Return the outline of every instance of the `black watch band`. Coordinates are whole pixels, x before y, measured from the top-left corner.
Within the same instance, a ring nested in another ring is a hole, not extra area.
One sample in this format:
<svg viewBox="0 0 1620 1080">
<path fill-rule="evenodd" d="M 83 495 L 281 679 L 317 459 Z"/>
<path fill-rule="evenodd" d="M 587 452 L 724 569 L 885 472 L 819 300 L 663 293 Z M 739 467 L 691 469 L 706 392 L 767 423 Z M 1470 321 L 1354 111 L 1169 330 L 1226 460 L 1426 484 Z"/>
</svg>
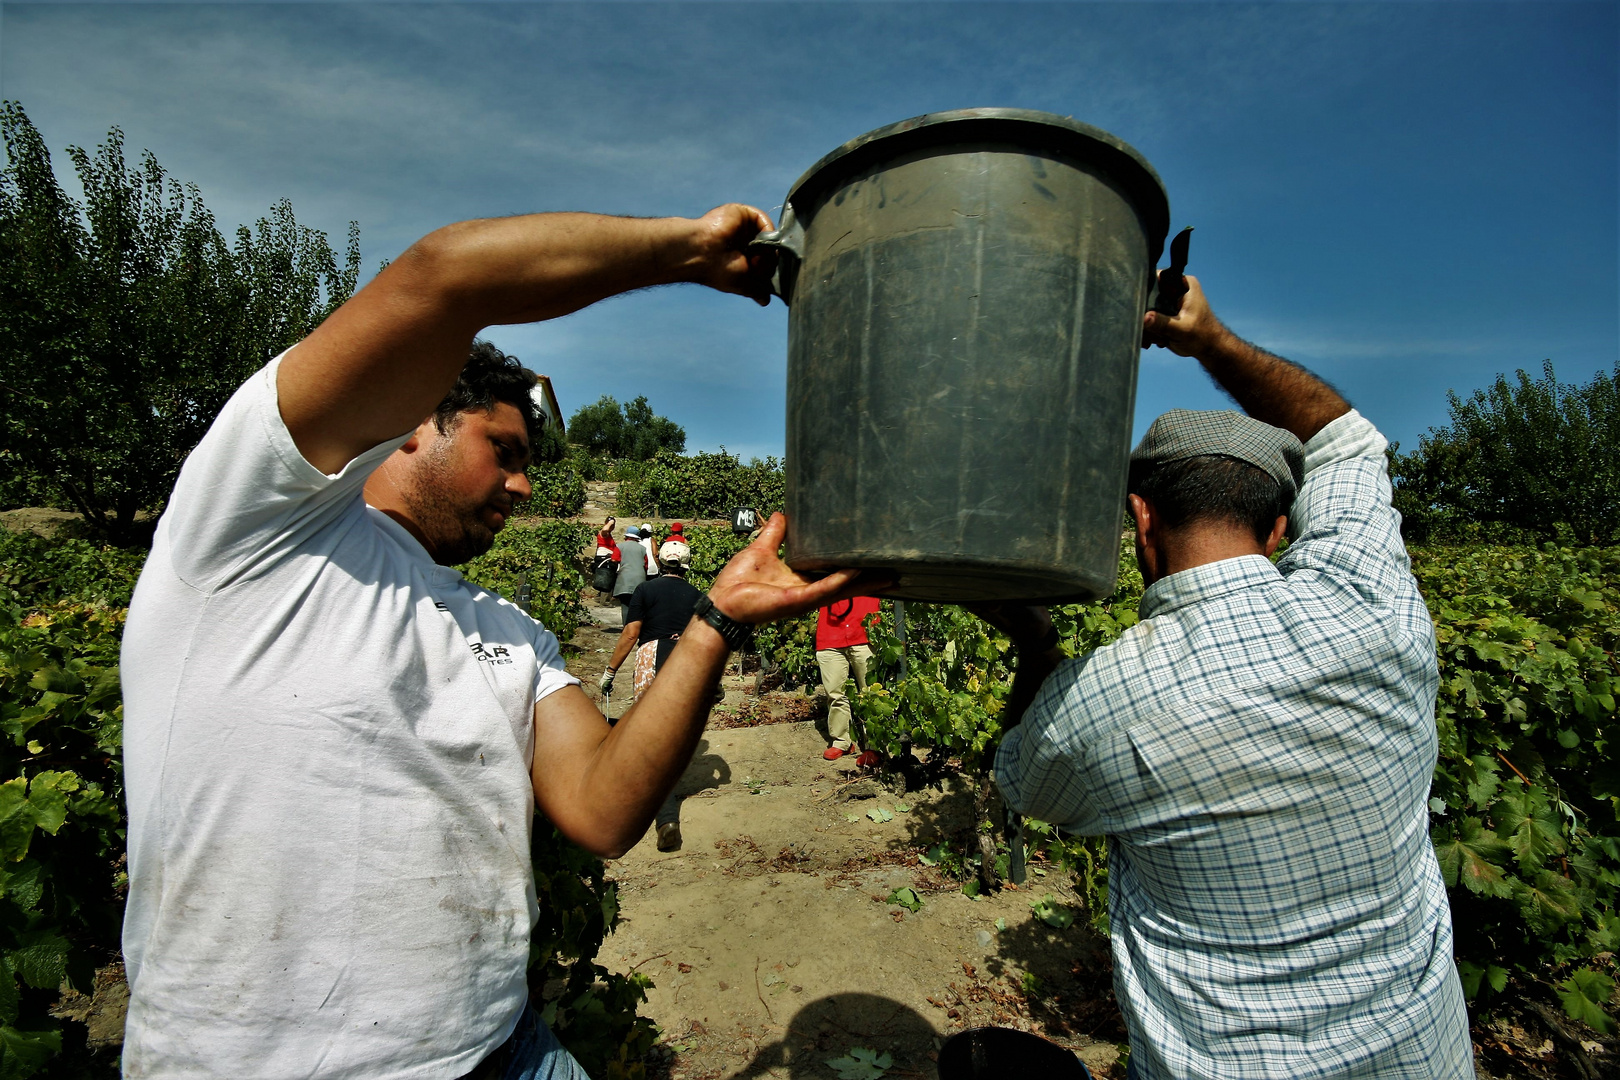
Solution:
<svg viewBox="0 0 1620 1080">
<path fill-rule="evenodd" d="M 754 637 L 754 628 L 750 625 L 739 622 L 727 616 L 716 607 L 706 592 L 698 601 L 694 610 L 694 615 L 714 629 L 732 650 L 742 650 L 752 645 Z"/>
</svg>

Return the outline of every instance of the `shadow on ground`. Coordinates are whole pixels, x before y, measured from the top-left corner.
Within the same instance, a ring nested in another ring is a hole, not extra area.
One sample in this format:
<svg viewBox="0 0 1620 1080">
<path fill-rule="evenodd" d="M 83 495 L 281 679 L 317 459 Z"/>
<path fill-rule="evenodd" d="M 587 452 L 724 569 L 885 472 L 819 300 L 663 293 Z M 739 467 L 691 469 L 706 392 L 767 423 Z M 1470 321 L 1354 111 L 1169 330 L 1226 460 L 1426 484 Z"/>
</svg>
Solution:
<svg viewBox="0 0 1620 1080">
<path fill-rule="evenodd" d="M 730 766 L 724 758 L 710 751 L 710 742 L 706 737 L 699 741 L 690 763 L 678 782 L 674 793 L 681 799 L 702 791 L 716 789 L 731 783 L 732 775 Z"/>
<path fill-rule="evenodd" d="M 892 1054 L 895 1073 L 908 1072 L 933 1078 L 935 1070 L 930 1054 L 936 1050 L 936 1034 L 927 1020 L 901 1002 L 872 994 L 848 993 L 825 996 L 805 1004 L 788 1023 L 786 1032 L 779 1041 L 762 1046 L 748 1066 L 734 1077 L 741 1078 L 780 1076 L 823 1079 L 834 1074 L 825 1062 L 846 1056 L 852 1048 L 863 1047 Z"/>
<path fill-rule="evenodd" d="M 1062 1040 L 1089 1039 L 1123 1043 L 1127 1037 L 1112 989 L 1112 964 L 1108 939 L 1091 928 L 1084 901 L 1074 891 L 1069 873 L 1048 864 L 1032 862 L 1022 886 L 1009 886 L 1003 877 L 1000 888 L 1027 899 L 1031 906 L 1048 899 L 1072 919 L 1067 926 L 1056 926 L 1037 916 L 1007 925 L 984 944 L 988 955 L 974 978 L 959 988 L 969 996 L 983 994 L 978 1000 L 958 1003 L 977 1020 L 996 1020 L 998 1011 L 1017 1012 L 1014 1001 L 997 1000 L 997 992 L 983 982 L 1003 977 L 1020 986 L 1029 1017 L 1040 1022 L 1048 1036 Z M 891 851 L 925 851 L 939 844 L 958 857 L 974 854 L 974 777 L 954 774 L 935 784 L 935 796 L 927 799 L 922 791 L 909 793 L 912 809 L 905 817 L 905 834 L 889 842 Z M 971 876 L 965 864 L 941 866 L 937 884 L 945 888 L 960 887 L 955 872 Z M 999 793 L 992 788 L 988 801 L 989 819 L 1000 822 L 1004 813 Z"/>
</svg>

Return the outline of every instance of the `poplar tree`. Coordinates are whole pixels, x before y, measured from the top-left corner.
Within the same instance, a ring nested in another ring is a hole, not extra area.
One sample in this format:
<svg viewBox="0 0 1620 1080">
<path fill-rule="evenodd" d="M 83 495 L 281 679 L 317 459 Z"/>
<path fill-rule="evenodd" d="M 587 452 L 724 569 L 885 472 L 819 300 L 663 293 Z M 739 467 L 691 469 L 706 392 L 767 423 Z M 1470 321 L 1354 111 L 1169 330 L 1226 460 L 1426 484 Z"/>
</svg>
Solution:
<svg viewBox="0 0 1620 1080">
<path fill-rule="evenodd" d="M 123 546 L 146 539 L 135 519 L 138 510 L 160 511 L 187 456 L 233 391 L 256 369 L 307 334 L 355 290 L 359 272 L 358 225 L 351 222 L 342 265 L 322 232 L 297 224 L 290 202 L 281 199 L 252 229 L 242 226 L 228 244 L 195 186 L 170 178 L 149 150 L 132 166 L 125 161 L 123 132 L 115 126 L 93 154 L 75 146 L 66 150 L 83 192 L 82 203 L 61 189 L 45 141 L 16 101 L 0 104 L 6 166 L 0 173 L 0 461 L 20 484 L 82 514 L 98 537 Z"/>
</svg>

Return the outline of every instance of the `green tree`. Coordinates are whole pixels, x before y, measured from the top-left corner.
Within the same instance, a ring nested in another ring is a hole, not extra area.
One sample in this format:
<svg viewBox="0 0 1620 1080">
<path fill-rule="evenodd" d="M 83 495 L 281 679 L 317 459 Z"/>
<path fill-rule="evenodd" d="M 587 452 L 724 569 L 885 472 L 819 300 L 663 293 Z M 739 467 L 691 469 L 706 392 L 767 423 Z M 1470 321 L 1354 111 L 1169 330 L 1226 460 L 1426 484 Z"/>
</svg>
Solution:
<svg viewBox="0 0 1620 1080">
<path fill-rule="evenodd" d="M 625 514 L 709 518 L 727 517 L 735 506 L 749 506 L 767 515 L 782 508 L 785 497 L 785 475 L 781 461 L 773 457 L 751 459 L 747 464 L 721 447 L 719 453 L 700 452 L 687 456 L 664 451 L 633 471 L 620 468 L 618 511 Z"/>
<path fill-rule="evenodd" d="M 622 406 L 614 397 L 604 395 L 596 403 L 580 407 L 568 423 L 568 440 L 597 456 L 643 461 L 651 459 L 661 451 L 683 452 L 686 440 L 685 429 L 667 418 L 654 414 L 644 395 Z"/>
<path fill-rule="evenodd" d="M 342 268 L 323 233 L 298 225 L 289 202 L 281 200 L 253 230 L 243 227 L 227 245 L 195 187 L 172 180 L 149 151 L 134 168 L 125 161 L 122 131 L 114 127 L 94 154 L 73 146 L 67 150 L 84 193 L 82 204 L 61 190 L 48 148 L 19 103 L 0 104 L 0 126 L 8 160 L 0 181 L 0 451 L 33 485 L 80 513 L 100 535 L 122 545 L 139 541 L 135 512 L 161 509 L 183 461 L 235 388 L 254 370 L 300 339 L 353 293 L 359 274 L 358 227 L 352 222 Z"/>
<path fill-rule="evenodd" d="M 548 422 L 543 427 L 531 450 L 532 460 L 535 464 L 555 464 L 564 461 L 569 455 L 569 448 L 567 440 L 556 424 Z"/>
<path fill-rule="evenodd" d="M 1599 372 L 1586 386 L 1558 382 L 1550 359 L 1538 380 L 1518 370 L 1515 383 L 1500 375 L 1492 386 L 1465 399 L 1450 393 L 1451 423 L 1422 437 L 1417 452 L 1392 457 L 1397 507 L 1404 516 L 1408 536 L 1416 541 L 1477 536 L 1480 526 L 1507 526 L 1555 538 L 1562 528 L 1581 543 L 1609 543 L 1620 537 L 1620 362 L 1611 373 Z"/>
</svg>

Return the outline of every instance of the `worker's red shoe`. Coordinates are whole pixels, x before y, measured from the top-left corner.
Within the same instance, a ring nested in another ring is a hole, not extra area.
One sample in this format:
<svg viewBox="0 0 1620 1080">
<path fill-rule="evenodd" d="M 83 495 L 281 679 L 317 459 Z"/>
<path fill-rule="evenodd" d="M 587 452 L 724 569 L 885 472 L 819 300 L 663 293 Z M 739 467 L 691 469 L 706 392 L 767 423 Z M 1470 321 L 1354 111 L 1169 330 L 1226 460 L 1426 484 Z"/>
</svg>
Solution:
<svg viewBox="0 0 1620 1080">
<path fill-rule="evenodd" d="M 853 751 L 830 746 L 823 754 L 824 759 L 830 761 L 835 761 Z"/>
<path fill-rule="evenodd" d="M 868 750 L 859 754 L 854 763 L 859 767 L 867 768 L 877 766 L 880 761 L 880 755 L 874 751 Z"/>
</svg>

